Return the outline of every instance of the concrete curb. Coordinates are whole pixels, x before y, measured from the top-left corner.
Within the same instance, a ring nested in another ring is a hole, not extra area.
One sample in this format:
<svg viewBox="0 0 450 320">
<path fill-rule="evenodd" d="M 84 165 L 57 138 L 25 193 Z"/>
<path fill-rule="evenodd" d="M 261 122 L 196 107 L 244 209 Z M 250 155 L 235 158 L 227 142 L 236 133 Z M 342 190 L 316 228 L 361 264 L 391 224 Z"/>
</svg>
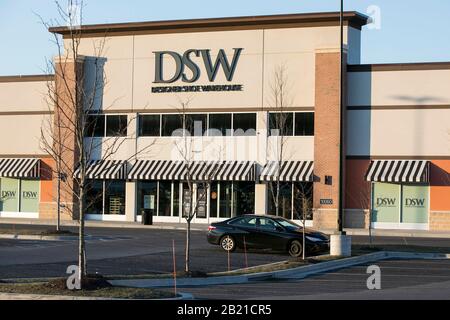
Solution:
<svg viewBox="0 0 450 320">
<path fill-rule="evenodd" d="M 432 231 L 398 230 L 376 229 L 372 229 L 370 234 L 374 237 L 404 237 L 409 238 L 407 237 L 424 238 L 450 238 L 450 232 Z M 358 236 L 369 236 L 369 229 L 344 229 L 347 235 Z M 325 232 L 330 234 L 336 231 L 332 230 L 322 230 Z"/>
<path fill-rule="evenodd" d="M 0 293 L 0 300 L 104 300 L 131 300 L 129 299 L 121 299 L 111 298 L 93 297 L 69 296 L 57 295 L 49 295 L 27 294 L 3 293 Z M 180 296 L 175 298 L 161 299 L 138 299 L 141 300 L 165 300 L 169 301 L 184 300 L 193 300 L 194 296 L 189 293 L 184 293 L 178 292 Z"/>
<path fill-rule="evenodd" d="M 9 234 L 0 234 L 0 239 L 19 240 L 45 240 L 49 241 L 54 240 L 65 241 L 63 240 L 70 241 L 77 240 L 79 236 L 55 236 L 35 235 L 29 235 Z M 90 240 L 88 236 L 86 236 L 86 240 Z"/>
<path fill-rule="evenodd" d="M 239 284 L 270 279 L 301 279 L 311 275 L 363 264 L 388 259 L 450 259 L 450 254 L 424 253 L 392 252 L 386 251 L 382 251 L 364 255 L 324 262 L 312 265 L 305 266 L 284 270 L 251 274 L 245 275 L 199 278 L 178 278 L 176 283 L 177 287 L 192 287 L 203 286 L 220 285 Z M 174 285 L 173 279 L 159 279 L 109 280 L 110 283 L 117 286 L 146 287 L 158 288 L 173 287 Z"/>
</svg>

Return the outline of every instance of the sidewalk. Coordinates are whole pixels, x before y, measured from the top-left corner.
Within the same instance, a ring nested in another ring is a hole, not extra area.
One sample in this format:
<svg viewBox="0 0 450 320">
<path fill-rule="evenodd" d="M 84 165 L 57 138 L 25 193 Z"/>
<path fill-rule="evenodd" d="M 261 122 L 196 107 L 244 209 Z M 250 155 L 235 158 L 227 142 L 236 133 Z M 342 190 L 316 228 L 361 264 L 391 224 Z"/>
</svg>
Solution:
<svg viewBox="0 0 450 320">
<path fill-rule="evenodd" d="M 143 225 L 137 222 L 100 221 L 86 221 L 86 227 L 113 228 L 127 228 L 150 229 L 184 230 L 186 229 L 186 223 L 178 223 L 156 222 L 152 225 Z M 450 232 L 429 231 L 419 230 L 399 230 L 378 229 L 374 230 L 371 230 L 372 236 L 393 237 L 406 237 L 429 238 L 446 238 L 450 239 Z M 0 224 L 29 225 L 37 225 L 48 226 L 55 225 L 55 220 L 31 219 L 5 218 L 0 218 Z M 369 229 L 344 229 L 348 235 L 361 236 L 369 236 Z M 207 231 L 209 224 L 191 223 L 191 229 L 195 231 Z M 61 226 L 78 226 L 77 221 L 62 221 Z M 335 230 L 318 230 L 330 235 L 335 232 Z"/>
<path fill-rule="evenodd" d="M 186 223 L 178 223 L 156 222 L 152 225 L 144 225 L 138 222 L 110 221 L 90 221 L 86 220 L 85 223 L 86 227 L 111 228 L 124 228 L 147 229 L 156 229 L 179 230 L 186 230 Z M 35 219 L 29 219 L 7 218 L 0 218 L 0 225 L 4 224 L 8 224 L 24 226 L 30 225 L 35 226 L 55 226 L 55 220 Z M 198 231 L 207 231 L 209 224 L 198 224 L 191 223 L 191 230 Z M 61 226 L 65 226 L 78 227 L 78 221 L 61 221 Z"/>
</svg>

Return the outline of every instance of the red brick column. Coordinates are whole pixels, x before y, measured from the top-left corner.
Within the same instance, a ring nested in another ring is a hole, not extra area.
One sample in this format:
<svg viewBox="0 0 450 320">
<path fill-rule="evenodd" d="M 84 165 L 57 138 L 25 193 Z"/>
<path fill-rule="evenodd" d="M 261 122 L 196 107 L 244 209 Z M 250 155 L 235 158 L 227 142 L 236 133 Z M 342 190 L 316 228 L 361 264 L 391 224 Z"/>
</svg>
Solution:
<svg viewBox="0 0 450 320">
<path fill-rule="evenodd" d="M 62 172 L 66 177 L 65 181 L 61 181 L 60 195 L 63 207 L 61 211 L 61 220 L 68 220 L 75 219 L 78 217 L 72 213 L 77 211 L 74 205 L 76 199 L 73 194 L 74 184 L 73 174 L 74 172 L 78 155 L 76 141 L 75 137 L 76 131 L 74 127 L 76 112 L 76 106 L 81 103 L 81 87 L 84 64 L 84 59 L 81 58 L 76 61 L 58 57 L 55 61 L 55 81 L 53 87 L 54 100 L 55 104 L 54 110 L 53 127 L 54 148 L 56 151 L 58 141 L 62 141 Z M 40 214 L 41 218 L 49 218 L 56 219 L 57 179 L 57 175 L 53 173 L 52 180 L 52 203 L 47 205 L 45 210 Z M 53 171 L 57 167 L 54 163 Z"/>
<path fill-rule="evenodd" d="M 337 219 L 339 195 L 339 169 L 340 135 L 339 127 L 340 121 L 340 55 L 338 51 L 316 52 L 315 63 L 315 122 L 314 145 L 314 174 L 315 178 L 314 187 L 314 227 L 325 229 L 337 229 Z M 332 176 L 331 184 L 326 184 L 326 176 Z M 333 202 L 326 204 L 321 203 L 321 199 Z"/>
</svg>

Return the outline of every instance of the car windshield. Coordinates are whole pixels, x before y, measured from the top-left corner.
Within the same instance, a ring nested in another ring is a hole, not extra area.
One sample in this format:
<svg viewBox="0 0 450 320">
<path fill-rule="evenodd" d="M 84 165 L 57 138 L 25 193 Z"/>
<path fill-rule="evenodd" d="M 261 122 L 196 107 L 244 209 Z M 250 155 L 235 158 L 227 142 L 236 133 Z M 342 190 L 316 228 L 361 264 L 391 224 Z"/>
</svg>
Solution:
<svg viewBox="0 0 450 320">
<path fill-rule="evenodd" d="M 280 218 L 276 219 L 276 221 L 284 227 L 290 230 L 296 230 L 301 228 L 301 226 L 297 225 L 297 224 L 288 220 Z"/>
</svg>

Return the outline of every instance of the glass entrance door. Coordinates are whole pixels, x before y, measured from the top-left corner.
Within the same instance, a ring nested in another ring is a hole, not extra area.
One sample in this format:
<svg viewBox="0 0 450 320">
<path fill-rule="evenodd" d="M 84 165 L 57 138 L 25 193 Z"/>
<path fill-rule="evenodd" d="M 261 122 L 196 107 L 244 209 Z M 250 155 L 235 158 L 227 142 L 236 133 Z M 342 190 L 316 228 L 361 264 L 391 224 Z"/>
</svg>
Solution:
<svg viewBox="0 0 450 320">
<path fill-rule="evenodd" d="M 207 205 L 208 199 L 207 190 L 200 184 L 194 183 L 192 187 L 192 192 L 189 187 L 185 182 L 183 185 L 183 205 L 182 209 L 183 217 L 187 217 L 190 214 L 192 214 L 191 210 L 191 206 L 196 207 L 196 213 L 192 221 L 193 222 L 205 222 L 207 218 Z"/>
</svg>

